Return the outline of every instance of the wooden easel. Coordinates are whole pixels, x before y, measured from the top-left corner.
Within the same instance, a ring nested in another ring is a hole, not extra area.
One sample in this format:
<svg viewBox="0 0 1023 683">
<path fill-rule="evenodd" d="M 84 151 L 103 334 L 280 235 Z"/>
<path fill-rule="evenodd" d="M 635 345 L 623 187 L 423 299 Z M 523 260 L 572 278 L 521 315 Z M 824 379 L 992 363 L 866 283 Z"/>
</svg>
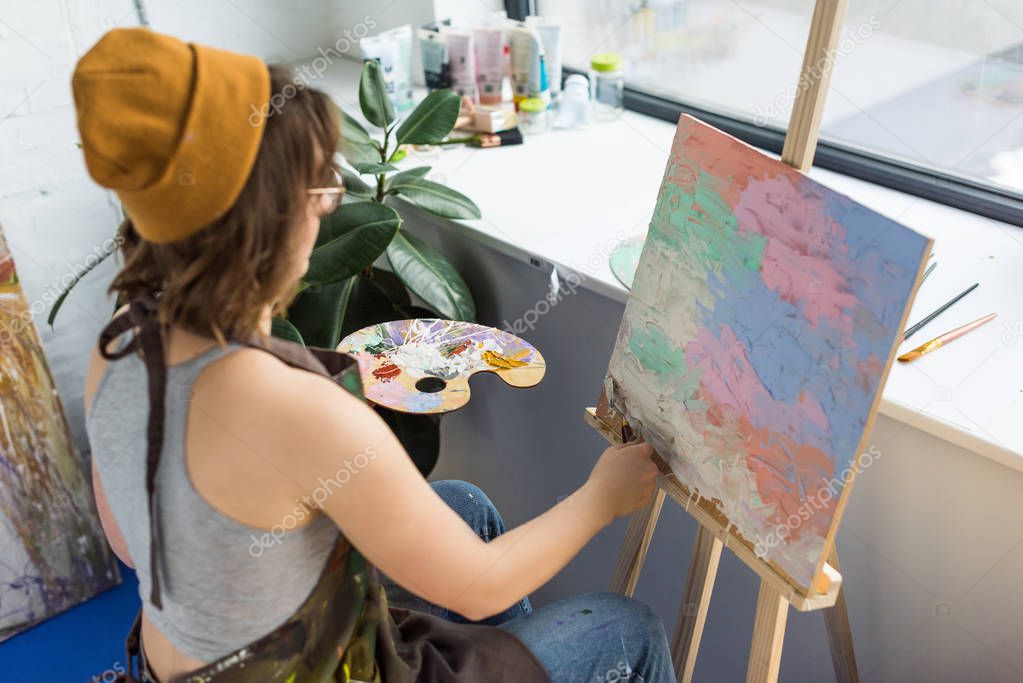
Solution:
<svg viewBox="0 0 1023 683">
<path fill-rule="evenodd" d="M 677 623 L 671 644 L 673 662 L 678 680 L 687 683 L 692 680 L 697 654 L 722 550 L 726 545 L 761 578 L 746 682 L 777 681 L 789 605 L 801 611 L 823 609 L 836 678 L 841 683 L 859 682 L 846 604 L 841 591 L 841 577 L 833 537 L 829 538 L 828 560 L 809 594 L 761 558 L 745 540 L 735 534 L 729 522 L 706 507 L 693 503 L 693 494 L 675 478 L 666 462 L 658 461 L 664 476 L 652 502 L 631 519 L 616 566 L 609 590 L 632 596 L 665 498 L 669 495 L 700 522 Z M 831 60 L 838 41 L 847 0 L 816 0 L 799 82 L 809 84 L 797 93 L 781 159 L 804 173 L 812 166 L 831 70 Z M 586 420 L 613 444 L 622 442 L 622 417 L 613 413 L 602 393 L 600 405 L 586 410 Z M 873 418 L 864 432 L 869 433 Z M 829 68 L 817 69 L 827 63 Z"/>
</svg>

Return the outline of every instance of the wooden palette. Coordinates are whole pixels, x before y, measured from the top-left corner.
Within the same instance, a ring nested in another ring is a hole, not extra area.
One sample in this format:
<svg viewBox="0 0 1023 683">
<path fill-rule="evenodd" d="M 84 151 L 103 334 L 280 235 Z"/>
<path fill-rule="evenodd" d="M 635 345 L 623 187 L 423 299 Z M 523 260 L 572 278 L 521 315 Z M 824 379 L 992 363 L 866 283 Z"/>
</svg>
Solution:
<svg viewBox="0 0 1023 683">
<path fill-rule="evenodd" d="M 469 378 L 479 372 L 495 372 L 506 384 L 522 388 L 536 386 L 545 374 L 545 360 L 535 347 L 514 335 L 494 328 L 467 322 L 436 319 L 413 319 L 387 322 L 367 327 L 350 334 L 338 346 L 336 350 L 354 355 L 358 363 L 366 398 L 377 404 L 400 412 L 421 414 L 450 412 L 464 406 L 470 399 Z"/>
</svg>

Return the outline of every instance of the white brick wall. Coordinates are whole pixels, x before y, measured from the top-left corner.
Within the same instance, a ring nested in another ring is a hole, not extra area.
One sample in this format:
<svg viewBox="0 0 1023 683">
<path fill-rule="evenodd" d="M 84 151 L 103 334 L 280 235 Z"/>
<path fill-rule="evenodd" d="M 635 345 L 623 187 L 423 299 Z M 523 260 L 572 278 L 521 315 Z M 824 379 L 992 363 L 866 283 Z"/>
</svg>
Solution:
<svg viewBox="0 0 1023 683">
<path fill-rule="evenodd" d="M 117 197 L 95 185 L 87 175 L 78 142 L 69 78 L 75 62 L 103 33 L 115 26 L 139 25 L 133 0 L 0 0 L 0 224 L 13 253 L 28 300 L 36 305 L 36 321 L 79 448 L 86 450 L 82 404 L 84 377 L 89 352 L 113 305 L 104 294 L 114 270 L 110 261 L 86 278 L 69 297 L 52 331 L 44 322 L 61 277 L 81 266 L 113 233 L 120 218 Z M 382 29 L 403 23 L 420 23 L 432 19 L 433 3 L 427 0 L 398 0 L 389 4 L 325 0 L 150 0 L 142 2 L 150 27 L 192 41 L 255 54 L 269 61 L 289 61 L 315 54 L 318 46 L 328 47 L 369 13 Z"/>
<path fill-rule="evenodd" d="M 113 233 L 119 219 L 119 207 L 111 194 L 98 188 L 87 176 L 78 142 L 69 78 L 75 61 L 102 33 L 117 25 L 138 25 L 131 0 L 0 0 L 0 223 L 13 254 L 28 299 L 32 303 L 44 345 L 79 446 L 85 445 L 82 417 L 82 392 L 88 351 L 111 308 L 103 293 L 113 271 L 103 267 L 70 297 L 54 331 L 44 323 L 50 306 L 43 298 L 56 289 L 55 283 Z"/>
</svg>

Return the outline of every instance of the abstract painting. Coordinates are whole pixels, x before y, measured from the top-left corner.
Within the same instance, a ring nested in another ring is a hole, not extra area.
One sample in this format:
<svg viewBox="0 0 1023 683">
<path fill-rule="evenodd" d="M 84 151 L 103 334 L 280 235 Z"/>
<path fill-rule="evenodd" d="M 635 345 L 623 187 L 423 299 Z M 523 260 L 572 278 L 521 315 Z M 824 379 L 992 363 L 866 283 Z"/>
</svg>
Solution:
<svg viewBox="0 0 1023 683">
<path fill-rule="evenodd" d="M 854 475 L 872 464 L 879 454 L 864 443 L 931 241 L 810 179 L 792 168 L 691 117 L 681 117 L 603 388 L 612 407 L 648 440 L 699 503 L 730 525 L 733 532 L 795 585 L 808 591 L 822 566 Z"/>
<path fill-rule="evenodd" d="M 119 573 L 100 526 L 85 461 L 76 452 L 29 307 L 18 280 L 13 260 L 0 232 L 0 641 L 5 639 L 120 582 Z"/>
<path fill-rule="evenodd" d="M 478 372 L 493 372 L 509 385 L 517 387 L 532 387 L 540 382 L 546 370 L 543 358 L 535 347 L 514 335 L 494 328 L 467 322 L 436 319 L 414 319 L 394 321 L 370 326 L 351 334 L 341 341 L 336 350 L 353 354 L 358 362 L 366 398 L 379 405 L 404 413 L 440 413 L 452 411 L 465 405 L 470 398 L 469 377 Z"/>
</svg>

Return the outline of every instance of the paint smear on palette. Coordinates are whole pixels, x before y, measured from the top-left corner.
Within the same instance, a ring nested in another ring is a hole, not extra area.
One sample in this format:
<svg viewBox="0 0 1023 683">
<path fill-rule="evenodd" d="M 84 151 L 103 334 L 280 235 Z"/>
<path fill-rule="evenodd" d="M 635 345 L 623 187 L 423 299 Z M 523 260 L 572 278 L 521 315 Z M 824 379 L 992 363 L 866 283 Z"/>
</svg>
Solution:
<svg viewBox="0 0 1023 683">
<path fill-rule="evenodd" d="M 680 482 L 714 506 L 757 551 L 806 590 L 823 560 L 827 536 L 838 522 L 839 501 L 854 473 L 873 462 L 873 455 L 857 452 L 873 413 L 930 241 L 694 118 L 681 118 L 605 381 L 608 400 L 669 461 Z"/>
<path fill-rule="evenodd" d="M 469 377 L 478 372 L 493 372 L 512 387 L 531 387 L 540 382 L 545 372 L 545 361 L 535 347 L 514 335 L 494 328 L 466 322 L 435 319 L 414 319 L 388 322 L 367 327 L 348 335 L 338 346 L 336 350 L 354 355 L 359 365 L 366 398 L 379 405 L 405 413 L 440 413 L 452 411 L 465 405 L 470 398 Z"/>
</svg>

